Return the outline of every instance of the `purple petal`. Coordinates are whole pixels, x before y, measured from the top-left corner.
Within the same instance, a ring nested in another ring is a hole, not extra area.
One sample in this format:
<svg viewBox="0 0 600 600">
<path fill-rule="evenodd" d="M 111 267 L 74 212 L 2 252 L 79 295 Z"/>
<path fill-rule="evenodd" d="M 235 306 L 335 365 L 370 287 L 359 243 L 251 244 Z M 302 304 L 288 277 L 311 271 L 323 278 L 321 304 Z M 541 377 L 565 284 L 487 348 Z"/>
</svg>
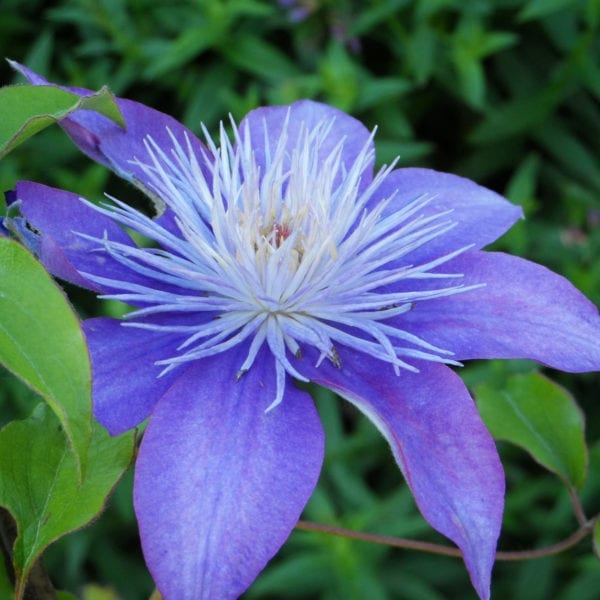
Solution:
<svg viewBox="0 0 600 600">
<path fill-rule="evenodd" d="M 108 277 L 130 279 L 129 271 L 113 260 L 105 253 L 98 252 L 99 242 L 86 239 L 76 233 L 81 233 L 98 238 L 105 235 L 111 239 L 127 245 L 134 245 L 130 237 L 110 219 L 83 203 L 78 195 L 33 182 L 22 181 L 17 183 L 15 193 L 17 199 L 21 201 L 21 213 L 38 234 L 38 247 L 36 251 L 45 267 L 54 275 L 77 285 L 99 291 L 104 288 L 82 276 L 78 271 Z"/>
<path fill-rule="evenodd" d="M 20 231 L 21 227 L 20 223 L 13 222 L 17 219 L 10 219 L 4 216 L 0 216 L 0 236 L 10 236 L 11 232 L 7 227 L 10 221 L 12 221 L 14 226 L 16 226 Z M 5 204 L 7 210 L 9 210 L 11 206 L 16 200 L 15 191 L 13 190 L 8 190 L 4 192 Z M 24 244 L 28 246 L 27 242 Z M 34 248 L 31 250 L 35 252 Z M 27 237 L 27 234 L 24 235 Z"/>
<path fill-rule="evenodd" d="M 476 358 L 522 358 L 534 360 L 557 369 L 573 372 L 600 370 L 600 318 L 597 308 L 567 280 L 544 267 L 520 258 L 500 253 L 472 252 L 455 259 L 444 268 L 465 275 L 458 281 L 465 284 L 484 283 L 485 287 L 456 295 L 418 303 L 413 310 L 403 315 L 398 322 L 401 327 L 421 336 L 429 342 L 455 353 L 452 357 L 458 360 Z"/>
<path fill-rule="evenodd" d="M 328 124 L 333 121 L 333 125 L 324 144 L 320 148 L 319 159 L 324 160 L 340 142 L 344 142 L 342 153 L 342 162 L 348 170 L 355 161 L 358 155 L 369 141 L 370 133 L 360 121 L 339 110 L 327 105 L 308 100 L 300 100 L 288 106 L 262 107 L 251 111 L 240 123 L 239 130 L 244 137 L 246 125 L 248 126 L 256 161 L 261 167 L 265 167 L 265 128 L 267 133 L 268 144 L 271 154 L 273 154 L 287 123 L 288 148 L 290 153 L 297 144 L 302 127 L 312 130 L 319 125 Z M 364 171 L 361 188 L 365 187 L 372 179 L 372 170 L 374 162 L 371 162 L 370 167 Z M 369 145 L 373 148 L 372 140 Z"/>
<path fill-rule="evenodd" d="M 20 203 L 21 212 L 30 227 L 35 230 L 35 238 L 23 240 L 39 257 L 44 266 L 54 275 L 77 285 L 101 292 L 109 292 L 113 289 L 86 278 L 82 273 L 153 287 L 157 285 L 154 280 L 130 269 L 111 257 L 107 252 L 99 251 L 101 243 L 98 239 L 104 238 L 134 247 L 134 242 L 124 230 L 112 220 L 84 203 L 78 195 L 33 182 L 22 181 L 17 183 L 15 194 Z M 161 281 L 160 287 L 164 291 L 173 291 L 186 294 L 190 292 Z M 25 233 L 32 235 L 31 228 L 26 228 Z M 88 239 L 79 234 L 90 236 L 97 240 Z M 19 225 L 19 229 L 24 229 L 25 225 Z"/>
<path fill-rule="evenodd" d="M 347 349 L 340 349 L 341 368 L 337 369 L 327 362 L 316 368 L 306 358 L 300 371 L 312 380 L 335 391 L 354 404 L 371 419 L 387 440 L 423 515 L 433 527 L 455 542 L 461 549 L 474 586 L 482 600 L 489 598 L 490 579 L 503 512 L 504 488 L 503 470 L 493 440 L 481 420 L 474 404 L 460 378 L 446 366 L 430 363 L 419 363 L 420 373 L 402 372 L 400 376 L 394 375 L 392 368 L 376 360 Z"/>
<path fill-rule="evenodd" d="M 243 358 L 237 351 L 201 361 L 185 373 L 157 404 L 143 439 L 136 468 L 134 499 L 146 561 L 165 600 L 233 599 L 238 597 L 251 583 L 288 537 L 316 484 L 323 457 L 323 433 L 314 405 L 307 394 L 296 389 L 289 382 L 283 402 L 271 411 L 265 412 L 275 395 L 273 359 L 266 353 L 257 359 L 255 366 L 236 383 L 234 373 Z"/>
<path fill-rule="evenodd" d="M 107 118 L 93 111 L 81 110 L 62 120 L 60 124 L 81 150 L 93 159 L 116 172 L 120 176 L 147 189 L 154 189 L 146 173 L 137 165 L 130 162 L 137 159 L 147 164 L 152 164 L 144 142 L 150 136 L 168 155 L 169 149 L 173 147 L 172 135 L 185 150 L 188 146 L 188 141 L 194 154 L 198 157 L 200 165 L 204 167 L 204 160 L 200 157 L 209 157 L 210 153 L 191 131 L 173 118 L 161 112 L 134 101 L 117 98 L 117 103 L 127 124 L 125 130 Z M 12 66 L 19 71 L 32 83 L 38 85 L 49 85 L 48 81 L 24 66 L 13 61 L 9 61 Z M 57 86 L 83 96 L 90 95 L 93 91 L 80 88 Z"/>
<path fill-rule="evenodd" d="M 476 248 L 480 248 L 494 241 L 509 229 L 523 214 L 521 208 L 512 204 L 498 194 L 467 179 L 454 175 L 421 168 L 403 168 L 392 172 L 379 187 L 371 202 L 376 202 L 383 198 L 394 196 L 385 213 L 392 213 L 402 208 L 412 201 L 422 196 L 434 198 L 418 214 L 428 216 L 450 211 L 446 219 L 456 224 L 452 229 L 439 237 L 432 240 L 408 256 L 411 262 L 425 261 L 464 247 L 473 244 Z"/>
<path fill-rule="evenodd" d="M 123 326 L 121 321 L 108 318 L 95 318 L 84 321 L 83 326 L 89 349 L 93 374 L 93 400 L 95 417 L 113 435 L 117 435 L 139 424 L 148 417 L 157 401 L 182 373 L 182 368 L 172 371 L 161 377 L 157 377 L 163 368 L 153 363 L 173 354 L 181 340 L 172 333 L 164 333 Z"/>
</svg>

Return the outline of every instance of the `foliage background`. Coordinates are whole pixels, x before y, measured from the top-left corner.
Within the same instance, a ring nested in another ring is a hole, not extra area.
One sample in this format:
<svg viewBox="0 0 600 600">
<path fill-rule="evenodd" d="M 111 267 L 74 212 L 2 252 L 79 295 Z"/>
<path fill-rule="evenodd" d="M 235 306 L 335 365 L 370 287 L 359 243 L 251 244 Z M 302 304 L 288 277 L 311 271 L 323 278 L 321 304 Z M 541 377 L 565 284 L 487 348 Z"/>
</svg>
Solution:
<svg viewBox="0 0 600 600">
<path fill-rule="evenodd" d="M 305 96 L 328 102 L 379 128 L 376 142 L 380 164 L 401 155 L 401 165 L 419 165 L 462 174 L 498 191 L 523 206 L 527 217 L 495 246 L 537 261 L 565 275 L 598 305 L 600 301 L 600 4 L 599 0 L 317 0 L 271 2 L 259 0 L 73 0 L 0 0 L 0 55 L 23 62 L 57 82 L 97 89 L 108 83 L 115 94 L 132 98 L 174 115 L 199 134 L 202 120 L 211 131 L 230 113 L 238 120 L 256 105 L 286 103 Z M 246 598 L 408 599 L 476 598 L 460 561 L 298 531 L 247 594 Z M 315 391 L 328 436 L 327 457 L 320 484 L 304 518 L 377 533 L 442 541 L 420 517 L 384 442 L 371 425 L 325 391 Z M 102 518 L 90 527 L 56 543 L 47 553 L 46 564 L 57 586 L 91 599 L 90 581 L 109 587 L 124 600 L 147 598 L 153 586 L 141 559 L 131 504 L 131 475 L 121 483 Z M 537 548 L 560 540 L 576 528 L 566 490 L 520 450 L 499 443 L 507 473 L 508 499 L 501 549 Z M 17 179 L 31 179 L 100 199 L 105 191 L 130 202 L 140 201 L 134 190 L 78 153 L 58 128 L 49 128 L 0 162 L 0 191 L 12 188 Z M 593 600 L 600 588 L 600 567 L 590 553 L 589 540 L 562 555 L 521 563 L 497 563 L 493 583 L 493 597 L 534 600 Z M 589 513 L 600 511 L 600 418 L 597 407 L 600 384 L 598 373 L 574 377 L 553 372 L 548 375 L 569 388 L 587 415 L 587 437 L 591 447 L 590 475 L 582 496 Z M 0 424 L 30 412 L 34 396 L 5 372 L 0 372 Z M 470 386 L 485 381 L 502 386 L 508 374 L 532 369 L 524 362 L 469 364 L 461 373 Z M 71 289 L 80 315 L 118 312 L 120 308 Z M 0 84 L 18 81 L 5 63 L 0 65 Z"/>
</svg>

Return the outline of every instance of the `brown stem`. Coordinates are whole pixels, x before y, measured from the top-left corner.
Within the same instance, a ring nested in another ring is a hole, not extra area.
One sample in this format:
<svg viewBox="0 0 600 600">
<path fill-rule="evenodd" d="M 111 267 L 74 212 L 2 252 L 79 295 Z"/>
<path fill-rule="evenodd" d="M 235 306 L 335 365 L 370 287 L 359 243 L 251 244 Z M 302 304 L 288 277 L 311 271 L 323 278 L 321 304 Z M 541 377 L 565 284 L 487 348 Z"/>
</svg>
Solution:
<svg viewBox="0 0 600 600">
<path fill-rule="evenodd" d="M 415 550 L 455 557 L 462 557 L 461 551 L 456 548 L 439 544 L 389 536 L 385 536 L 367 533 L 359 532 L 343 528 L 319 524 L 308 521 L 300 520 L 295 527 L 298 529 L 308 531 L 313 531 L 335 535 L 363 541 L 395 547 Z"/>
<path fill-rule="evenodd" d="M 6 572 L 12 585 L 15 583 L 14 571 L 12 565 L 12 549 L 15 537 L 16 537 L 16 528 L 14 520 L 9 512 L 0 506 L 0 549 L 5 567 Z"/>
<path fill-rule="evenodd" d="M 457 548 L 440 544 L 402 538 L 391 537 L 359 532 L 343 528 L 318 524 L 309 521 L 299 520 L 296 526 L 298 530 L 313 531 L 346 537 L 352 539 L 407 549 L 454 557 L 462 557 L 462 552 Z M 573 546 L 591 533 L 596 518 L 585 523 L 575 532 L 560 542 L 542 548 L 522 551 L 499 551 L 496 555 L 496 560 L 510 561 L 535 559 L 561 552 Z"/>
<path fill-rule="evenodd" d="M 567 488 L 577 521 L 581 527 L 584 527 L 588 520 L 586 516 L 579 496 L 576 490 L 571 485 L 567 485 Z"/>
<path fill-rule="evenodd" d="M 29 573 L 29 576 L 26 582 L 16 577 L 12 563 L 12 555 L 14 543 L 18 534 L 17 526 L 12 516 L 7 509 L 0 507 L 0 545 L 9 578 L 12 584 L 16 586 L 15 591 L 15 598 L 21 600 L 56 600 L 56 592 L 43 566 L 41 560 L 36 561 Z"/>
</svg>

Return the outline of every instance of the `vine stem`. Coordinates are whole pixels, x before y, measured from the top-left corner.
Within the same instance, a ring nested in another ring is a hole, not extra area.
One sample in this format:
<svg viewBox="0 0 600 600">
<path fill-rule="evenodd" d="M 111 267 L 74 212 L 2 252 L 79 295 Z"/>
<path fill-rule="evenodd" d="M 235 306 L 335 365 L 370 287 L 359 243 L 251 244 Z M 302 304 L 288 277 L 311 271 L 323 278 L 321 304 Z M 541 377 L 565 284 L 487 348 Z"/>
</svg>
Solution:
<svg viewBox="0 0 600 600">
<path fill-rule="evenodd" d="M 462 557 L 462 553 L 458 548 L 429 542 L 358 532 L 344 528 L 318 524 L 310 521 L 300 520 L 295 527 L 300 530 L 319 532 L 394 547 L 414 550 L 453 557 Z M 581 525 L 579 529 L 563 540 L 555 544 L 536 549 L 519 551 L 497 551 L 496 560 L 511 561 L 535 559 L 559 553 L 575 545 L 591 533 L 595 522 L 600 516 L 599 515 L 593 519 Z"/>
<path fill-rule="evenodd" d="M 299 520 L 296 525 L 296 529 L 334 535 L 362 541 L 406 549 L 414 550 L 453 557 L 462 558 L 462 553 L 458 548 L 434 543 L 402 538 L 365 533 L 339 527 L 325 525 L 303 520 Z M 590 520 L 582 524 L 579 529 L 563 540 L 555 544 L 532 550 L 518 551 L 500 551 L 496 553 L 496 560 L 511 561 L 535 559 L 559 553 L 575 545 L 591 533 L 596 522 L 600 520 L 600 513 Z M 162 600 L 160 593 L 155 589 L 148 600 Z"/>
<path fill-rule="evenodd" d="M 580 499 L 576 489 L 572 485 L 568 484 L 567 487 L 570 499 L 574 510 L 575 516 L 580 526 L 584 527 L 588 521 L 586 516 Z"/>
</svg>

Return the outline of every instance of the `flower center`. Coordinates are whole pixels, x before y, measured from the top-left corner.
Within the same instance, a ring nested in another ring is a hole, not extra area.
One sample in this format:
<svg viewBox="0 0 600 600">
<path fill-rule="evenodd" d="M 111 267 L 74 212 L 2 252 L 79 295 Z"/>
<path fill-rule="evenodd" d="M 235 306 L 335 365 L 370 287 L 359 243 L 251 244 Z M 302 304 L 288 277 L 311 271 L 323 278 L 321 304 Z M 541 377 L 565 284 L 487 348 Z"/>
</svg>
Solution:
<svg viewBox="0 0 600 600">
<path fill-rule="evenodd" d="M 276 248 L 279 248 L 284 241 L 290 236 L 291 230 L 289 224 L 285 223 L 282 224 L 278 223 L 274 223 L 271 227 L 269 232 L 265 234 L 270 244 Z"/>
<path fill-rule="evenodd" d="M 184 145 L 171 134 L 172 148 L 163 150 L 149 137 L 146 144 L 150 162 L 135 161 L 146 172 L 151 193 L 165 201 L 168 221 L 152 220 L 117 200 L 112 208 L 98 208 L 118 222 L 153 239 L 159 248 L 144 249 L 99 239 L 104 251 L 137 274 L 134 282 L 94 278 L 112 291 L 107 295 L 140 307 L 128 315 L 126 325 L 187 335 L 172 357 L 161 362 L 165 373 L 184 363 L 222 352 L 242 343 L 247 347 L 247 357 L 239 367 L 238 376 L 250 369 L 260 348 L 266 343 L 273 354 L 277 377 L 277 392 L 273 405 L 281 401 L 287 375 L 304 379 L 292 357 L 299 357 L 304 344 L 317 348 L 321 357 L 338 366 L 344 355 L 337 348 L 345 345 L 391 364 L 398 374 L 402 368 L 417 371 L 410 359 L 453 363 L 447 352 L 401 329 L 401 316 L 419 302 L 473 289 L 459 284 L 422 287 L 423 280 L 436 282 L 461 275 L 440 273 L 438 268 L 466 249 L 456 251 L 421 264 L 412 264 L 409 253 L 454 227 L 447 213 L 426 214 L 424 210 L 433 198 L 423 196 L 404 203 L 379 191 L 394 165 L 383 168 L 371 180 L 370 171 L 373 158 L 372 135 L 348 165 L 342 139 L 332 150 L 330 143 L 334 122 L 324 122 L 312 128 L 304 127 L 291 140 L 287 122 L 273 143 L 265 124 L 264 136 L 253 136 L 248 128 L 234 131 L 234 144 L 221 127 L 220 148 L 207 136 L 208 155 L 196 157 L 188 140 Z M 169 321 L 176 314 L 177 326 Z M 136 282 L 141 275 L 146 283 Z"/>
</svg>

